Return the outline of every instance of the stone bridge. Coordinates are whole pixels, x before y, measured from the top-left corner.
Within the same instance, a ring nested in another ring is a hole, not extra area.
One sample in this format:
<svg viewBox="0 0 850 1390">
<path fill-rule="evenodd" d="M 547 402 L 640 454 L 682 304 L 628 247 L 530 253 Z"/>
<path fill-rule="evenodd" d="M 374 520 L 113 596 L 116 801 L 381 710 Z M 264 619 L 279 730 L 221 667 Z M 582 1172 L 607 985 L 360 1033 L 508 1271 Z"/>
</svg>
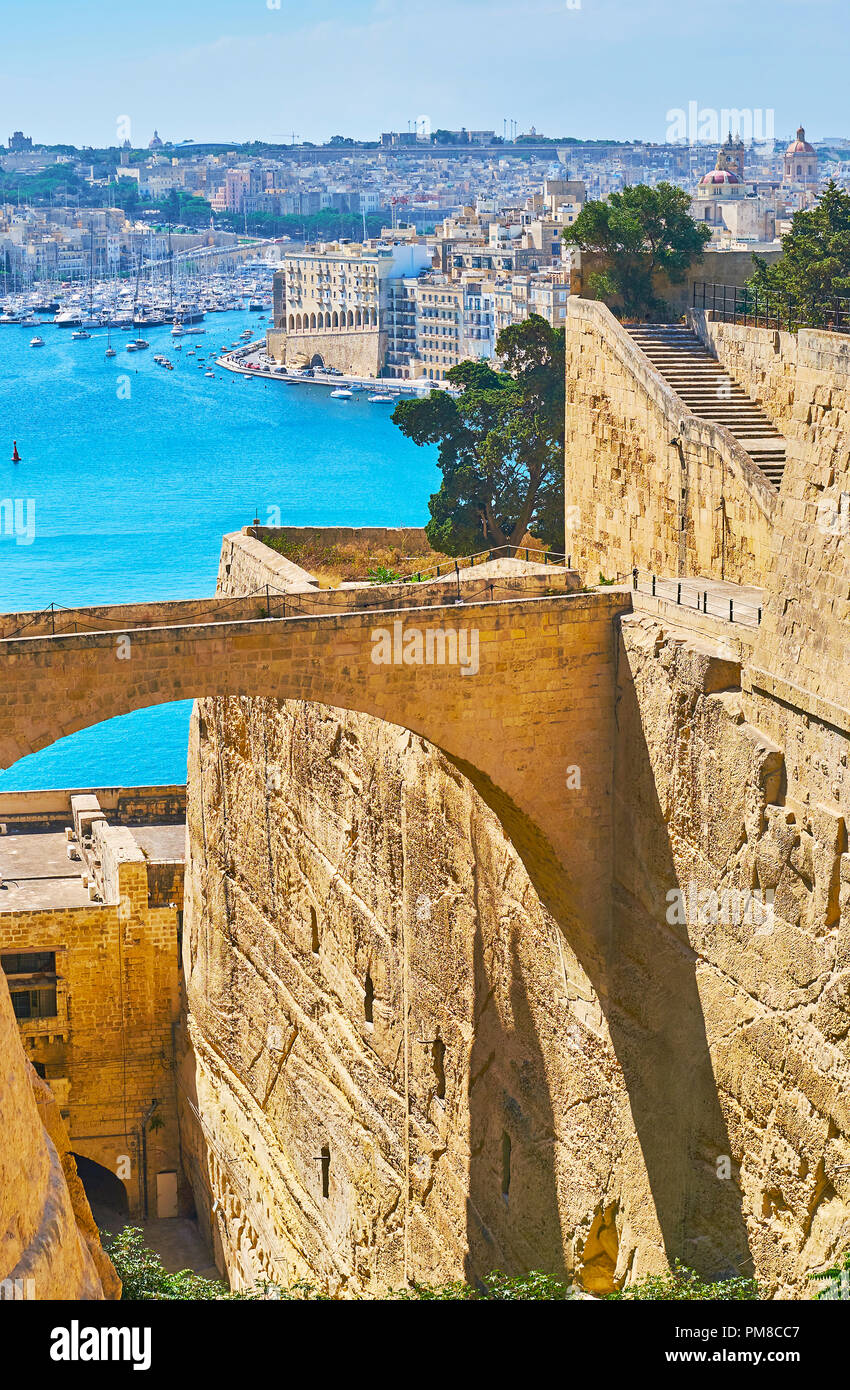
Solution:
<svg viewBox="0 0 850 1390">
<path fill-rule="evenodd" d="M 243 597 L 7 615 L 0 619 L 0 764 L 5 767 L 66 735 L 138 708 L 191 698 L 233 696 L 304 700 L 366 713 L 408 728 L 444 751 L 498 814 L 541 895 L 567 930 L 590 927 L 598 948 L 605 928 L 610 867 L 616 617 L 631 607 L 631 594 L 621 589 L 502 598 L 491 584 L 487 601 L 459 603 L 444 592 L 424 604 L 413 585 L 390 607 L 361 608 L 364 601 L 336 591 L 314 596 L 315 605 L 360 602 L 360 611 L 304 611 L 304 603 L 266 591 Z"/>
</svg>

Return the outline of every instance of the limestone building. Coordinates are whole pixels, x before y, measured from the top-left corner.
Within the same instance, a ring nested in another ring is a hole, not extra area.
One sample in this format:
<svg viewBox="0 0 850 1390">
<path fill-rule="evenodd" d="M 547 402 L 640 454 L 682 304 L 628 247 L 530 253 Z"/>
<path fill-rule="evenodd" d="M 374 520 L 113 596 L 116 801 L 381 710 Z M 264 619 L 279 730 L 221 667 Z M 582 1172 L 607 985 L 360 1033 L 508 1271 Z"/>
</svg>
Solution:
<svg viewBox="0 0 850 1390">
<path fill-rule="evenodd" d="M 0 962 L 27 1058 L 52 1091 L 89 1195 L 114 1210 L 145 1216 L 171 1216 L 186 1208 L 187 1193 L 181 1173 L 176 1118 L 174 1035 L 179 1016 L 179 955 L 183 902 L 185 794 L 179 787 L 101 792 L 8 794 L 0 795 L 0 816 L 5 832 L 0 841 Z"/>
<path fill-rule="evenodd" d="M 425 245 L 406 241 L 358 243 L 342 242 L 317 245 L 285 258 L 283 268 L 275 276 L 275 329 L 267 334 L 268 350 L 275 359 L 289 366 L 322 365 L 350 374 L 374 377 L 382 373 L 388 348 L 391 313 L 397 282 L 419 275 L 431 262 Z"/>
</svg>

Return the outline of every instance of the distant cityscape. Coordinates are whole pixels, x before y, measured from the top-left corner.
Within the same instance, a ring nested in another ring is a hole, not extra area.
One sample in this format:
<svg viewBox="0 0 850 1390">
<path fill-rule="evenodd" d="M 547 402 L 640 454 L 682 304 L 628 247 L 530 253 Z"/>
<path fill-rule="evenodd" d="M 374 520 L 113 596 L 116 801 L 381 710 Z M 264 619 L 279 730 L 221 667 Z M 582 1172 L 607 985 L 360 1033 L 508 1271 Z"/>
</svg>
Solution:
<svg viewBox="0 0 850 1390">
<path fill-rule="evenodd" d="M 81 280 L 103 287 L 136 278 L 133 307 L 166 314 L 163 288 L 167 276 L 173 299 L 175 270 L 185 279 L 180 294 L 196 299 L 208 268 L 225 269 L 246 259 L 274 275 L 274 323 L 266 340 L 269 358 L 291 370 L 319 366 L 354 375 L 441 381 L 460 360 L 494 360 L 500 330 L 535 313 L 560 328 L 580 262 L 567 233 L 588 199 L 603 199 L 631 184 L 669 182 L 690 193 L 692 215 L 712 229 L 708 251 L 777 254 L 794 212 L 811 205 L 828 179 L 850 188 L 850 141 L 839 139 L 812 145 L 801 125 L 792 140 L 745 141 L 730 129 L 722 142 L 620 143 L 553 141 L 532 131 L 507 138 L 490 129 L 387 132 L 368 145 L 338 135 L 325 145 L 299 144 L 231 148 L 167 142 L 155 130 L 146 147 L 100 150 L 37 146 L 21 130 L 13 133 L 0 160 L 0 320 L 14 321 L 54 298 L 67 322 L 65 298 Z"/>
</svg>

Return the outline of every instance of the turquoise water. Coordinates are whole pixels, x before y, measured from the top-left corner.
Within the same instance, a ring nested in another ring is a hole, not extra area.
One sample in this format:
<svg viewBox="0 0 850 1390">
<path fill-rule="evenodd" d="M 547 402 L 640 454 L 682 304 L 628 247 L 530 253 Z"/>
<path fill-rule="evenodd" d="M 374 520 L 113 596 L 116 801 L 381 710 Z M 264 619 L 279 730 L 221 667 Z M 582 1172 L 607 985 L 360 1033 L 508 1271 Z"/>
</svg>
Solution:
<svg viewBox="0 0 850 1390">
<path fill-rule="evenodd" d="M 0 326 L 0 503 L 18 501 L 18 514 L 0 504 L 0 612 L 40 609 L 52 603 L 72 605 L 205 596 L 214 592 L 222 536 L 258 518 L 287 525 L 419 525 L 427 520 L 427 498 L 439 482 L 434 452 L 409 444 L 392 424 L 388 407 L 368 404 L 364 396 L 331 401 L 327 389 L 260 382 L 216 369 L 216 380 L 207 380 L 188 349 L 215 356 L 250 325 L 259 337 L 258 316 L 247 312 L 208 315 L 204 335 L 184 337 L 178 353 L 168 326 L 146 330 L 150 351 L 127 354 L 128 333 L 112 331 L 117 357 L 105 360 L 106 332 L 93 332 L 90 340 L 72 340 L 68 328 Z M 183 782 L 185 778 L 189 703 L 136 712 L 66 738 L 0 774 L 0 790 Z M 151 360 L 158 351 L 170 357 L 176 370 L 164 371 Z M 28 346 L 35 331 L 46 340 L 43 348 Z M 17 441 L 22 463 L 11 464 L 13 439 Z"/>
</svg>

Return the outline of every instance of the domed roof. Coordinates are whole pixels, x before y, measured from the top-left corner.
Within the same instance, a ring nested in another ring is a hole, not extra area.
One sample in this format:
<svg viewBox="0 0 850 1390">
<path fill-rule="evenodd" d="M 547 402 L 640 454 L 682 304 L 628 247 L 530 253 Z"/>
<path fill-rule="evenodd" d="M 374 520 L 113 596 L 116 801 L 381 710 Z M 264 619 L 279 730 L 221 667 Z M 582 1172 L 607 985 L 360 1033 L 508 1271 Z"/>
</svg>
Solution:
<svg viewBox="0 0 850 1390">
<path fill-rule="evenodd" d="M 700 180 L 700 186 L 720 185 L 729 184 L 740 184 L 741 181 L 739 177 L 734 171 L 723 169 L 714 169 L 703 176 Z"/>
<path fill-rule="evenodd" d="M 805 131 L 802 126 L 797 129 L 796 135 L 796 139 L 789 144 L 786 151 L 788 155 L 803 154 L 817 155 L 815 149 L 805 138 Z"/>
</svg>

